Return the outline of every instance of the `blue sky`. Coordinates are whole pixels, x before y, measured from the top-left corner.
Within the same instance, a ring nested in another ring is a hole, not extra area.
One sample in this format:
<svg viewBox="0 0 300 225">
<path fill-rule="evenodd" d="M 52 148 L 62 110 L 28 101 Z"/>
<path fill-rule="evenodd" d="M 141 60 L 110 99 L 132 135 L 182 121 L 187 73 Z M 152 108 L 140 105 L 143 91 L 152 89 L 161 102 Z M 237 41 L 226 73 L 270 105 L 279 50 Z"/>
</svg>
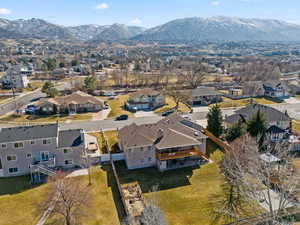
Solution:
<svg viewBox="0 0 300 225">
<path fill-rule="evenodd" d="M 102 0 L 7 0 L 0 0 L 0 17 L 9 19 L 30 18 L 40 18 L 57 24 L 66 25 L 95 24 L 109 24 L 118 23 L 150 27 L 161 24 L 174 19 L 188 17 L 196 17 L 223 16 L 231 16 L 253 18 L 267 18 L 280 19 L 300 24 L 300 0 Z"/>
</svg>

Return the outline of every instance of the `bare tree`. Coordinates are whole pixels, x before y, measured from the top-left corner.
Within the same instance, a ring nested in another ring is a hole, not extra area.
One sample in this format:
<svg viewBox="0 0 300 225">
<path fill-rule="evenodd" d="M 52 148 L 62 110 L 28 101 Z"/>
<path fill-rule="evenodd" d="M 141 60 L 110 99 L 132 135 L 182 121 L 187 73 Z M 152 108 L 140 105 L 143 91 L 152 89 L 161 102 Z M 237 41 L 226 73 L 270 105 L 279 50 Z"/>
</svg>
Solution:
<svg viewBox="0 0 300 225">
<path fill-rule="evenodd" d="M 295 201 L 299 201 L 295 196 L 299 195 L 300 191 L 299 186 L 299 178 L 295 173 L 291 162 L 292 158 L 287 149 L 287 147 L 284 143 L 270 144 L 265 148 L 267 152 L 263 154 L 268 157 L 263 159 L 255 139 L 248 135 L 246 135 L 232 142 L 232 150 L 226 153 L 222 161 L 221 166 L 227 181 L 239 191 L 239 194 L 246 198 L 249 203 L 247 205 L 255 210 L 259 212 L 258 204 L 259 204 L 268 210 L 268 220 L 264 220 L 269 224 L 274 224 L 281 220 L 282 216 L 287 214 L 287 208 L 295 205 Z M 276 154 L 276 157 L 270 153 Z"/>
<path fill-rule="evenodd" d="M 195 88 L 200 84 L 201 84 L 207 75 L 208 73 L 208 67 L 201 63 L 200 64 L 193 66 L 185 71 L 182 72 L 181 75 L 184 82 L 185 83 L 191 88 Z"/>
<path fill-rule="evenodd" d="M 55 214 L 62 216 L 64 219 L 64 224 L 71 225 L 78 221 L 80 217 L 87 216 L 86 212 L 87 210 L 90 197 L 90 186 L 85 185 L 78 179 L 71 178 L 67 178 L 64 173 L 59 172 L 49 180 L 49 187 L 48 192 L 49 199 L 48 203 L 53 204 L 53 209 L 50 213 Z"/>
<path fill-rule="evenodd" d="M 179 105 L 180 103 L 187 104 L 189 100 L 189 98 L 188 94 L 184 91 L 180 90 L 179 87 L 169 87 L 165 92 L 165 94 L 173 99 L 176 105 L 175 104 L 175 109 L 176 111 L 179 107 Z"/>
</svg>

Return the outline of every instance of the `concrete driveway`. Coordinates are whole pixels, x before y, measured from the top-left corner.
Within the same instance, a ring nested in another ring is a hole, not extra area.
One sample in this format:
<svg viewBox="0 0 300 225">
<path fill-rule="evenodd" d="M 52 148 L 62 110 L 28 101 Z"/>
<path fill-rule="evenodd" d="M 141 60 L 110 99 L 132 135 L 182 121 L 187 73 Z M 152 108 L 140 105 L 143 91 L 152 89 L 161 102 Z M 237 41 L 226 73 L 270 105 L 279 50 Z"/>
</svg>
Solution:
<svg viewBox="0 0 300 225">
<path fill-rule="evenodd" d="M 137 117 L 148 117 L 157 116 L 157 114 L 156 114 L 152 111 L 136 111 L 138 112 L 134 113 L 134 116 Z"/>
<path fill-rule="evenodd" d="M 300 103 L 300 100 L 294 97 L 290 97 L 289 99 L 285 99 L 285 102 L 289 104 L 295 104 Z"/>
</svg>

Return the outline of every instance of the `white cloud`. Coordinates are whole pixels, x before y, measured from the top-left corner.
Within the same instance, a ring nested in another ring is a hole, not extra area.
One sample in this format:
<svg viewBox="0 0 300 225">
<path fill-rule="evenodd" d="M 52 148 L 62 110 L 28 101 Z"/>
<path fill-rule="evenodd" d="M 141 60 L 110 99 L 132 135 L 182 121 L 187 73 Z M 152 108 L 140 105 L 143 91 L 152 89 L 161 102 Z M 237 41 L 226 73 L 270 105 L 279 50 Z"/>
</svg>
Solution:
<svg viewBox="0 0 300 225">
<path fill-rule="evenodd" d="M 140 24 L 142 23 L 142 20 L 138 18 L 136 18 L 131 21 L 132 24 L 137 24 L 135 25 Z"/>
<path fill-rule="evenodd" d="M 211 4 L 214 6 L 219 6 L 221 3 L 218 1 L 213 1 Z"/>
<path fill-rule="evenodd" d="M 4 8 L 0 8 L 0 15 L 6 15 L 11 14 L 11 11 L 8 9 Z"/>
<path fill-rule="evenodd" d="M 109 8 L 108 4 L 106 3 L 101 3 L 97 5 L 96 4 L 95 9 L 99 10 L 103 10 Z"/>
</svg>

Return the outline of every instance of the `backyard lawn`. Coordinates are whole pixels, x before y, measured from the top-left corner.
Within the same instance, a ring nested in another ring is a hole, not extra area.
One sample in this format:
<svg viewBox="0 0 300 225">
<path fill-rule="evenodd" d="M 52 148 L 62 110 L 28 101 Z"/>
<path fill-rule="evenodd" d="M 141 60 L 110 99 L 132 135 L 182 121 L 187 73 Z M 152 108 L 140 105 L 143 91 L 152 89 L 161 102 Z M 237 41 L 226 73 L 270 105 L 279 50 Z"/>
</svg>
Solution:
<svg viewBox="0 0 300 225">
<path fill-rule="evenodd" d="M 219 169 L 218 164 L 223 154 L 216 146 L 209 141 L 208 146 L 209 155 L 213 162 L 200 167 L 186 168 L 164 172 L 162 173 L 158 172 L 157 169 L 152 168 L 129 171 L 125 169 L 125 165 L 121 164 L 118 164 L 118 168 L 121 181 L 122 184 L 137 181 L 140 185 L 145 197 L 154 200 L 165 214 L 167 221 L 169 225 L 181 225 L 185 224 L 196 225 L 208 225 L 212 224 L 211 215 L 213 208 L 211 201 L 212 195 L 223 193 L 221 187 L 224 181 Z M 153 188 L 159 191 L 152 192 Z M 219 223 L 223 224 L 224 220 Z"/>
<path fill-rule="evenodd" d="M 107 100 L 107 102 L 109 105 L 111 109 L 110 114 L 109 112 L 108 118 L 114 118 L 120 115 L 125 114 L 129 116 L 129 117 L 133 117 L 133 115 L 132 113 L 128 111 L 123 108 L 124 104 L 127 100 L 128 99 L 128 95 L 119 95 L 113 100 Z"/>
<path fill-rule="evenodd" d="M 108 141 L 109 148 L 112 152 L 113 151 L 116 149 L 117 137 L 117 131 L 105 131 L 104 134 L 106 137 Z M 103 141 L 102 133 L 100 132 L 94 132 L 89 134 L 96 137 L 97 139 L 98 145 L 103 153 L 104 148 L 103 143 L 104 139 Z"/>
<path fill-rule="evenodd" d="M 17 225 L 15 224 L 30 225 L 35 224 L 42 212 L 38 207 L 41 203 L 43 199 L 43 196 L 46 192 L 47 188 L 47 184 L 33 187 L 28 183 L 29 177 L 18 177 L 16 178 L 10 178 L 0 179 L 0 205 L 1 209 L 0 218 L 0 225 Z M 104 225 L 108 224 L 115 225 L 119 224 L 119 221 L 116 207 L 114 202 L 114 198 L 111 187 L 110 188 L 111 183 L 107 183 L 112 179 L 108 179 L 108 172 L 97 167 L 93 168 L 92 179 L 93 184 L 91 188 L 91 196 L 92 194 L 90 205 L 88 212 L 90 216 L 82 218 L 85 225 Z M 58 225 L 62 224 L 60 218 L 54 215 L 53 217 L 48 219 L 46 225 Z M 88 184 L 88 176 L 81 176 L 71 179 L 79 179 Z"/>
<path fill-rule="evenodd" d="M 170 97 L 166 97 L 166 105 L 165 105 L 161 107 L 156 109 L 154 112 L 159 114 L 172 109 L 176 106 L 176 104 L 172 98 Z M 180 103 L 179 105 L 178 112 L 185 113 L 186 113 L 190 112 L 190 108 L 184 104 Z"/>
</svg>

